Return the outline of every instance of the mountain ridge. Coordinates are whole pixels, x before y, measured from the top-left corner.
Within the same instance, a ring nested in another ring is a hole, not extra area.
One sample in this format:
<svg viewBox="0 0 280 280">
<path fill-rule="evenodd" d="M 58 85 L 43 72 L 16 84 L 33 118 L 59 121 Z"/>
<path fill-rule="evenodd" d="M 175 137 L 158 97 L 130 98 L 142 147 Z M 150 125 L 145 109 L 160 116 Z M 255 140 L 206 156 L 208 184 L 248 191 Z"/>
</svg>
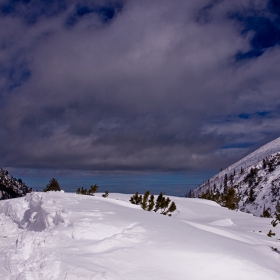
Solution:
<svg viewBox="0 0 280 280">
<path fill-rule="evenodd" d="M 33 189 L 28 187 L 23 183 L 21 179 L 17 179 L 10 175 L 8 171 L 1 168 L 0 169 L 0 200 L 2 200 L 20 197 L 24 196 L 28 193 L 30 193 Z"/>
<path fill-rule="evenodd" d="M 232 187 L 235 191 L 240 200 L 238 203 L 237 209 L 242 211 L 251 213 L 257 216 L 262 216 L 265 211 L 268 211 L 270 215 L 274 215 L 276 206 L 279 202 L 280 194 L 280 137 L 266 144 L 220 172 L 198 187 L 193 192 L 192 196 L 199 197 L 208 192 L 215 194 L 224 194 L 229 187 Z"/>
</svg>

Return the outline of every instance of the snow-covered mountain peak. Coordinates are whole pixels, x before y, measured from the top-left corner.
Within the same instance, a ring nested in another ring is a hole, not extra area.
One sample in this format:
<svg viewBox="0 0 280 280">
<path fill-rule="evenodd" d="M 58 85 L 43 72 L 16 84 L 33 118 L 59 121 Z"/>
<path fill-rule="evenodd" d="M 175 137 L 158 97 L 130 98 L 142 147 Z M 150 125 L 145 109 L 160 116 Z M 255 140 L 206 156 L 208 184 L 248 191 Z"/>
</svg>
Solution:
<svg viewBox="0 0 280 280">
<path fill-rule="evenodd" d="M 264 145 L 256 150 L 230 166 L 218 173 L 216 176 L 223 177 L 227 173 L 232 171 L 235 169 L 236 171 L 241 169 L 241 167 L 247 169 L 245 168 L 249 168 L 253 165 L 256 164 L 261 161 L 265 158 L 278 152 L 280 152 L 280 137 Z"/>
<path fill-rule="evenodd" d="M 269 211 L 270 214 L 274 214 L 276 205 L 280 197 L 280 138 L 278 138 L 265 145 L 223 170 L 193 191 L 194 196 L 198 197 L 208 192 L 224 194 L 228 187 L 233 187 L 239 198 L 238 208 L 242 211 L 248 212 L 258 216 L 262 216 L 265 210 Z"/>
</svg>

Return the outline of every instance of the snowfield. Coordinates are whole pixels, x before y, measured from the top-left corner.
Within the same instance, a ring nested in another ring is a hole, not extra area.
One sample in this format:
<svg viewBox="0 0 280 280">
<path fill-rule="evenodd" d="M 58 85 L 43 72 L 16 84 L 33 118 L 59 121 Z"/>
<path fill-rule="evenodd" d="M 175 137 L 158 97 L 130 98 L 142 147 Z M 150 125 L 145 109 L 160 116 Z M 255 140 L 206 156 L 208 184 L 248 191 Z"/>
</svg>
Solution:
<svg viewBox="0 0 280 280">
<path fill-rule="evenodd" d="M 280 225 L 274 228 L 270 225 L 271 219 L 255 217 L 249 214 L 228 210 L 211 201 L 196 199 L 169 197 L 177 204 L 177 211 L 170 217 L 161 215 L 157 213 L 144 211 L 138 206 L 129 203 L 130 194 L 110 194 L 108 198 L 103 198 L 100 193 L 95 196 L 87 196 L 57 192 L 38 193 L 34 192 L 22 198 L 0 201 L 0 253 L 0 279 L 32 280 L 36 279 L 126 279 L 130 280 L 145 279 L 239 279 L 250 279 L 259 280 L 280 279 Z M 270 228 L 276 235 L 272 237 L 266 236 Z"/>
</svg>

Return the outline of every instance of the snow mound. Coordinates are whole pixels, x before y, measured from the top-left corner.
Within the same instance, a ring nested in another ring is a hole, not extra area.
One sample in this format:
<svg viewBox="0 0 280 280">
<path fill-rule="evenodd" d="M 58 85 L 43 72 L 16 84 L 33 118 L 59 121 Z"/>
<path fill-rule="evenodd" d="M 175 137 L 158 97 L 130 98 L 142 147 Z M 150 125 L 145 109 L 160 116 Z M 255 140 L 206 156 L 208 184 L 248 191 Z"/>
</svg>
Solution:
<svg viewBox="0 0 280 280">
<path fill-rule="evenodd" d="M 69 212 L 68 210 L 62 207 L 54 200 L 46 200 L 45 196 L 49 194 L 41 193 L 36 193 L 34 192 L 27 195 L 24 199 L 23 203 L 19 204 L 17 203 L 13 203 L 13 200 L 7 201 L 4 206 L 4 211 L 5 215 L 9 217 L 22 228 L 32 231 L 37 231 L 39 232 L 50 228 L 61 223 L 68 224 L 67 216 Z"/>
<path fill-rule="evenodd" d="M 33 193 L 26 197 L 26 199 L 29 203 L 29 208 L 25 212 L 23 218 L 20 223 L 20 226 L 29 230 L 36 231 L 42 231 L 60 223 L 65 223 L 65 219 L 67 215 L 68 211 L 64 209 L 53 200 L 49 200 L 44 204 L 43 194 Z"/>
<path fill-rule="evenodd" d="M 234 224 L 232 220 L 228 218 L 225 219 L 217 220 L 209 223 L 209 225 L 222 226 L 222 227 L 233 226 Z"/>
</svg>

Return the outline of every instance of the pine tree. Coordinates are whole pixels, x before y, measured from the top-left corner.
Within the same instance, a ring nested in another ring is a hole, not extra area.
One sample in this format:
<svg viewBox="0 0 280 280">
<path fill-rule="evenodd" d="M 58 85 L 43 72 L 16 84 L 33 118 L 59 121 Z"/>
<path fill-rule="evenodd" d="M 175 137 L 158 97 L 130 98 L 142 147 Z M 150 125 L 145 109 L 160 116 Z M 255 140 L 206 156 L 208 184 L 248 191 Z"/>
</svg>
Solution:
<svg viewBox="0 0 280 280">
<path fill-rule="evenodd" d="M 267 166 L 266 161 L 267 160 L 263 159 L 263 169 L 266 169 Z"/>
<path fill-rule="evenodd" d="M 91 189 L 87 191 L 88 196 L 89 195 L 93 195 L 97 192 L 99 187 L 98 186 L 97 184 L 93 185 L 89 188 Z"/>
<path fill-rule="evenodd" d="M 52 178 L 46 186 L 47 187 L 43 189 L 44 192 L 51 191 L 61 191 L 60 185 L 59 185 L 58 181 L 54 178 Z"/>
<path fill-rule="evenodd" d="M 233 187 L 231 187 L 225 192 L 224 193 L 221 198 L 222 202 L 222 206 L 226 207 L 232 210 L 234 210 L 238 207 L 238 203 L 240 200 L 240 198 L 236 193 Z"/>
<path fill-rule="evenodd" d="M 156 202 L 155 204 L 154 199 L 154 195 L 150 195 L 150 191 L 146 191 L 143 197 L 137 192 L 130 198 L 130 202 L 133 204 L 139 205 L 140 204 L 143 210 L 150 211 L 154 210 L 156 213 L 159 209 L 161 210 L 160 214 L 172 216 L 171 215 L 170 213 L 175 211 L 176 207 L 175 203 L 171 201 L 169 197 L 165 198 L 162 192 L 158 195 Z"/>
<path fill-rule="evenodd" d="M 174 212 L 177 208 L 175 202 L 172 202 L 165 214 L 166 215 L 167 213 L 169 217 L 170 216 L 172 215 L 170 213 Z"/>
<path fill-rule="evenodd" d="M 227 174 L 225 174 L 224 179 L 224 188 L 226 191 L 227 187 L 227 183 L 228 177 L 227 179 Z"/>
<path fill-rule="evenodd" d="M 280 200 L 278 200 L 275 207 L 277 213 L 278 211 L 280 214 Z"/>
<path fill-rule="evenodd" d="M 166 210 L 168 208 L 171 201 L 169 197 L 165 198 L 164 196 L 161 203 L 161 210 L 162 208 L 161 214 L 167 215 Z"/>
<path fill-rule="evenodd" d="M 189 198 L 193 198 L 193 194 L 192 190 L 189 190 L 189 192 L 187 196 Z"/>
<path fill-rule="evenodd" d="M 269 160 L 267 164 L 268 164 L 268 170 L 269 172 L 273 172 L 275 170 L 274 161 L 276 159 L 272 158 L 273 159 Z"/>
<path fill-rule="evenodd" d="M 232 186 L 234 178 L 234 174 L 231 174 L 230 177 L 230 183 Z"/>
<path fill-rule="evenodd" d="M 146 191 L 143 197 L 143 199 L 141 203 L 141 206 L 143 210 L 147 210 L 148 204 L 147 206 L 148 200 L 150 193 L 149 191 Z"/>
<path fill-rule="evenodd" d="M 276 212 L 275 210 L 275 216 L 273 220 L 271 222 L 272 226 L 274 227 L 278 224 L 280 223 L 280 203 L 278 199 L 276 206 L 275 207 Z"/>
<path fill-rule="evenodd" d="M 249 193 L 249 198 L 248 198 L 250 202 L 254 202 L 256 198 L 255 195 L 253 187 L 251 187 Z"/>
<path fill-rule="evenodd" d="M 161 208 L 163 201 L 163 197 L 164 199 L 162 191 L 158 196 L 156 202 L 154 211 L 156 212 Z"/>
<path fill-rule="evenodd" d="M 149 200 L 148 209 L 146 210 L 151 211 L 152 211 L 154 207 L 155 203 L 154 202 L 154 195 L 151 195 Z"/>
<path fill-rule="evenodd" d="M 129 201 L 133 204 L 139 205 L 140 203 L 141 205 L 142 199 L 142 195 L 139 196 L 139 194 L 137 191 L 136 194 L 131 197 Z"/>
<path fill-rule="evenodd" d="M 266 209 L 264 204 L 263 212 L 264 213 L 260 216 L 266 218 L 271 218 L 270 209 L 271 208 Z"/>
</svg>

